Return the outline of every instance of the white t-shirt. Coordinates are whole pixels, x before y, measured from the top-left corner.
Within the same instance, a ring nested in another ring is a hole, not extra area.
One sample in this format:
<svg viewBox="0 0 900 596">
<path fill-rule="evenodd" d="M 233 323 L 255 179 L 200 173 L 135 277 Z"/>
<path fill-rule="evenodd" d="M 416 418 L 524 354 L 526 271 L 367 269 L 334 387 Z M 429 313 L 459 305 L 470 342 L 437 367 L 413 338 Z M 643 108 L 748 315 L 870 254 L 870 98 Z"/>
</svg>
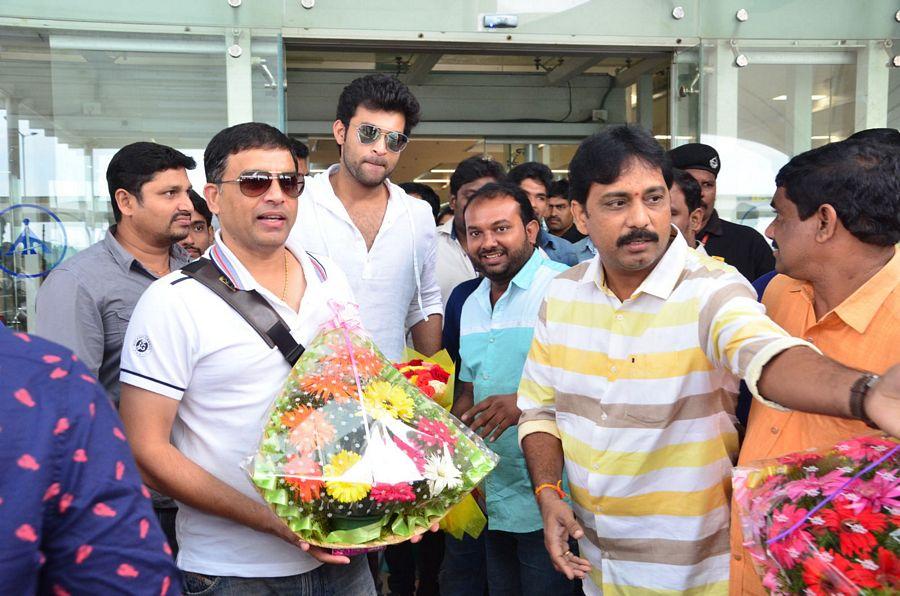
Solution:
<svg viewBox="0 0 900 596">
<path fill-rule="evenodd" d="M 442 314 L 441 294 L 436 277 L 436 228 L 429 205 L 425 202 L 411 197 L 395 184 L 385 181 L 389 194 L 385 215 L 372 247 L 368 250 L 363 236 L 353 223 L 346 209 L 335 194 L 329 178 L 340 165 L 333 165 L 328 170 L 308 179 L 304 192 L 299 199 L 299 213 L 290 237 L 315 253 L 328 255 L 343 269 L 358 300 L 362 323 L 386 357 L 398 362 L 403 354 L 406 330 L 433 314 Z"/>
<path fill-rule="evenodd" d="M 437 277 L 442 296 L 444 308 L 450 295 L 455 287 L 463 282 L 477 277 L 477 273 L 468 255 L 459 242 L 453 235 L 453 220 L 446 222 L 437 228 L 438 236 L 437 263 Z"/>
<path fill-rule="evenodd" d="M 264 502 L 240 465 L 245 458 L 256 451 L 269 409 L 291 370 L 276 346 L 271 348 L 238 313 L 210 290 L 177 270 L 153 283 L 141 297 L 133 313 L 124 340 L 120 381 L 180 401 L 171 436 L 173 445 L 188 458 L 225 483 L 257 501 Z M 180 548 L 177 560 L 180 569 L 204 574 L 249 577 L 280 577 L 308 572 L 320 565 L 315 559 L 278 538 L 179 503 L 176 530 Z M 301 262 L 307 286 L 298 312 L 257 283 L 217 234 L 217 243 L 207 251 L 220 265 L 237 288 L 258 290 L 287 324 L 296 341 L 307 346 L 323 323 L 331 319 L 330 299 L 342 303 L 353 302 L 353 294 L 342 271 L 332 261 L 318 257 L 311 258 L 296 241 L 288 241 L 287 248 Z"/>
</svg>

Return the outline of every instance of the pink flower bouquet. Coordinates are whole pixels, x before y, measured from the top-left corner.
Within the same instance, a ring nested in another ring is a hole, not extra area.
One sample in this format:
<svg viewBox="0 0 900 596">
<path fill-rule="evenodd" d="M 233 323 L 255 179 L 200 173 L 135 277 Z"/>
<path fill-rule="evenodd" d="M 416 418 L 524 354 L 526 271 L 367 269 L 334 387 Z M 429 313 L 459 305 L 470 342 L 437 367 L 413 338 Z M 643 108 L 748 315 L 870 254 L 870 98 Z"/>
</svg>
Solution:
<svg viewBox="0 0 900 596">
<path fill-rule="evenodd" d="M 368 548 L 399 542 L 422 532 L 468 494 L 495 466 L 498 458 L 475 434 L 409 382 L 357 327 L 337 325 L 320 333 L 296 363 L 267 420 L 259 449 L 246 466 L 253 483 L 278 516 L 304 540 L 316 545 L 339 549 Z"/>
<path fill-rule="evenodd" d="M 767 590 L 772 594 L 847 595 L 866 594 L 900 594 L 900 443 L 881 436 L 864 436 L 841 442 L 829 450 L 801 452 L 735 469 L 733 479 L 735 503 L 741 520 L 744 543 Z"/>
</svg>

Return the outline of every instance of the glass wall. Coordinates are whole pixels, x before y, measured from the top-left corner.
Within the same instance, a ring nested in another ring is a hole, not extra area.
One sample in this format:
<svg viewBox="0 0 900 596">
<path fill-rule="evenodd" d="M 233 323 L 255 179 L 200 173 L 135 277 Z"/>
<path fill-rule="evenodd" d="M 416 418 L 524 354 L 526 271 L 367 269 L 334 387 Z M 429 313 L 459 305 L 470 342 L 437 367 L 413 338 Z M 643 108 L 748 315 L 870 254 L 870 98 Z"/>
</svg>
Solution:
<svg viewBox="0 0 900 596">
<path fill-rule="evenodd" d="M 774 179 L 778 171 L 792 156 L 815 147 L 843 139 L 854 132 L 856 112 L 857 56 L 853 49 L 828 50 L 787 47 L 744 48 L 727 41 L 705 42 L 701 49 L 703 67 L 700 76 L 701 141 L 715 147 L 721 156 L 721 169 L 717 183 L 716 209 L 722 217 L 754 227 L 762 233 L 774 216 L 769 205 L 775 189 Z"/>
<path fill-rule="evenodd" d="M 229 124 L 228 100 L 229 60 L 233 60 L 226 51 L 232 40 L 220 34 L 160 34 L 8 28 L 0 29 L 0 203 L 0 322 L 25 330 L 33 316 L 34 295 L 44 274 L 64 258 L 68 258 L 102 238 L 112 218 L 105 171 L 116 150 L 129 143 L 145 139 L 172 146 L 195 158 L 199 167 L 188 174 L 194 187 L 201 188 L 205 182 L 201 154 L 212 135 Z M 283 81 L 279 59 L 280 39 L 267 37 L 255 43 L 245 86 L 252 100 L 238 121 L 256 118 L 278 125 L 284 121 L 279 98 Z"/>
</svg>

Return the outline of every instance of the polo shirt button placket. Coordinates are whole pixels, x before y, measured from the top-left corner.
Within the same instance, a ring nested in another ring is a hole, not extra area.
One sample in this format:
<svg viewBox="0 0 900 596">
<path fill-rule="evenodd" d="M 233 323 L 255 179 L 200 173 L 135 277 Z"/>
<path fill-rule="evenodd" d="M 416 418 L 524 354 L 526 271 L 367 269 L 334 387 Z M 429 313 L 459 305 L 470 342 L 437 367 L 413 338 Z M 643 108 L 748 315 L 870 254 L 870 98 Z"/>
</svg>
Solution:
<svg viewBox="0 0 900 596">
<path fill-rule="evenodd" d="M 770 428 L 770 430 L 772 434 L 778 434 L 780 430 L 778 427 L 774 426 Z"/>
</svg>

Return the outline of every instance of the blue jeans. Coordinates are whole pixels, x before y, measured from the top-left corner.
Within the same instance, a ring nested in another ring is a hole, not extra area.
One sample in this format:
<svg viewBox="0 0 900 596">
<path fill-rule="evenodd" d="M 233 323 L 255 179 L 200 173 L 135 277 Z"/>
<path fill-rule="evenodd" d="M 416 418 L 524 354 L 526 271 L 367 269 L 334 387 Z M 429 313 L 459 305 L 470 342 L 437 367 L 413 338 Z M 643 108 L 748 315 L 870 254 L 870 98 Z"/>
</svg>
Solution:
<svg viewBox="0 0 900 596">
<path fill-rule="evenodd" d="M 445 533 L 445 547 L 443 561 L 439 575 L 439 587 L 441 596 L 482 596 L 485 592 L 486 580 L 484 537 L 487 529 L 476 540 L 465 534 L 462 540 L 458 540 Z"/>
<path fill-rule="evenodd" d="M 250 578 L 223 576 L 211 576 L 190 572 L 183 572 L 183 593 L 187 596 L 268 596 L 290 595 L 303 596 L 375 596 L 374 584 L 365 554 L 352 557 L 349 565 L 333 565 L 325 564 L 307 573 L 283 577 L 259 578 Z"/>
<path fill-rule="evenodd" d="M 544 544 L 543 530 L 525 533 L 514 533 L 496 530 L 487 530 L 485 534 L 485 545 L 487 564 L 487 579 L 490 596 L 540 596 L 573 594 L 573 582 L 554 569 Z"/>
</svg>

